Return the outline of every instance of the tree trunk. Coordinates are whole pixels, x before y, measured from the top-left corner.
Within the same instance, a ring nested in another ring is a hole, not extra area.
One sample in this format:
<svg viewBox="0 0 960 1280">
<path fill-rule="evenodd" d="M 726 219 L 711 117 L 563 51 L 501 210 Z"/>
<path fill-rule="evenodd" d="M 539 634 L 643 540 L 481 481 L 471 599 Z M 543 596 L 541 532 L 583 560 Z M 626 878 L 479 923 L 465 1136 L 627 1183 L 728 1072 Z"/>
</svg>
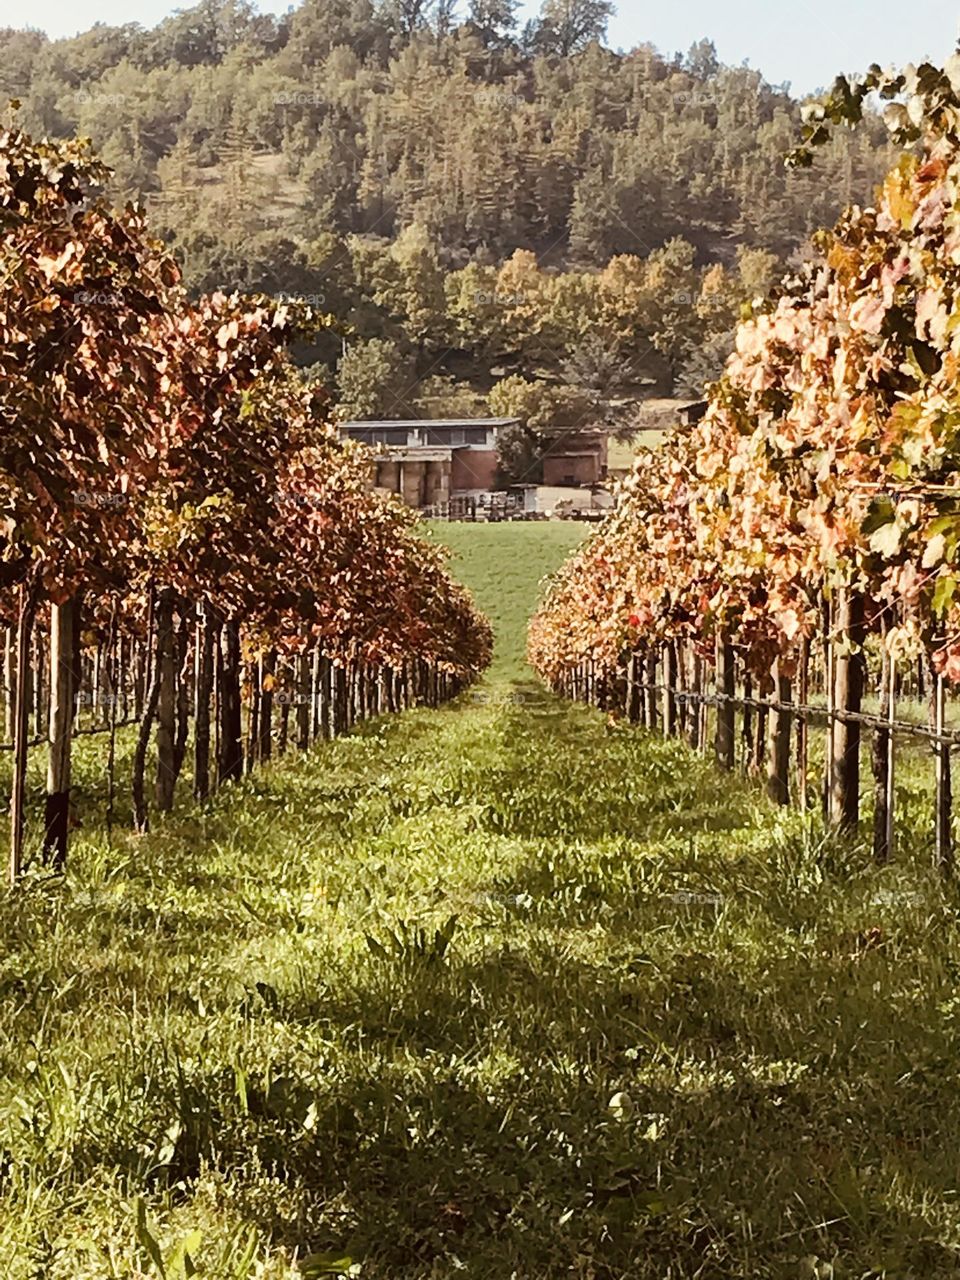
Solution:
<svg viewBox="0 0 960 1280">
<path fill-rule="evenodd" d="M 59 605 L 51 605 L 51 689 L 48 733 L 49 753 L 43 843 L 44 857 L 59 871 L 65 866 L 68 845 L 72 734 L 76 688 L 75 652 L 79 629 L 77 601 L 72 598 Z"/>
</svg>

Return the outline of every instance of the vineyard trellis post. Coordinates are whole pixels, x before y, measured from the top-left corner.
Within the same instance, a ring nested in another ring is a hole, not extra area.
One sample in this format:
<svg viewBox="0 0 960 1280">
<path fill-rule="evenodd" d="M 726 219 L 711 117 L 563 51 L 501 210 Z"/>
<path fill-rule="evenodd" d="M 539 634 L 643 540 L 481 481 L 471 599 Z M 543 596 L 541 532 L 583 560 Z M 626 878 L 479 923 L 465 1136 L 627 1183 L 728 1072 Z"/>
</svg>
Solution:
<svg viewBox="0 0 960 1280">
<path fill-rule="evenodd" d="M 896 668 L 894 660 L 884 644 L 881 656 L 881 675 L 879 691 L 880 716 L 886 721 L 874 730 L 871 755 L 874 789 L 873 853 L 877 863 L 886 863 L 893 856 L 894 830 L 894 742 L 893 725 L 895 721 L 896 693 Z M 884 640 L 888 630 L 884 625 Z"/>
<path fill-rule="evenodd" d="M 197 651 L 195 696 L 194 769 L 194 789 L 196 798 L 202 801 L 208 797 L 210 789 L 211 709 L 211 699 L 214 681 L 214 646 L 217 636 L 216 622 L 209 604 L 204 603 L 201 607 L 197 627 Z"/>
<path fill-rule="evenodd" d="M 677 725 L 677 702 L 676 698 L 677 672 L 676 650 L 672 642 L 667 640 L 662 647 L 662 661 L 664 692 L 663 703 L 663 731 L 666 736 L 672 736 L 676 733 Z"/>
<path fill-rule="evenodd" d="M 808 802 L 807 790 L 808 784 L 809 756 L 809 721 L 805 711 L 799 711 L 796 717 L 796 798 L 799 809 L 806 811 Z M 800 707 L 807 707 L 810 693 L 810 640 L 805 637 L 801 639 L 797 670 L 797 700 Z"/>
<path fill-rule="evenodd" d="M 780 805 L 788 805 L 790 800 L 789 778 L 790 774 L 792 713 L 789 708 L 792 692 L 791 681 L 783 673 L 778 659 L 775 680 L 775 705 L 772 718 L 772 740 L 769 760 L 768 791 L 772 799 Z"/>
<path fill-rule="evenodd" d="M 175 778 L 176 667 L 175 661 L 174 604 L 173 593 L 168 587 L 160 591 L 156 614 L 156 660 L 158 679 L 156 750 L 155 801 L 159 812 L 167 812 L 172 808 Z"/>
<path fill-rule="evenodd" d="M 731 771 L 735 765 L 735 709 L 733 700 L 735 695 L 735 656 L 733 646 L 723 637 L 719 637 L 717 645 L 718 702 L 716 736 L 716 758 L 721 767 Z"/>
<path fill-rule="evenodd" d="M 832 645 L 834 674 L 834 715 L 831 722 L 830 753 L 832 761 L 829 817 L 831 825 L 840 830 L 855 830 L 859 820 L 859 763 L 861 732 L 858 717 L 862 708 L 863 676 L 862 644 L 863 640 L 863 598 L 847 585 L 838 589 L 835 616 L 836 630 L 842 639 L 840 645 Z"/>
<path fill-rule="evenodd" d="M 935 821 L 935 856 L 938 869 L 945 876 L 952 875 L 954 860 L 951 814 L 952 808 L 950 745 L 944 738 L 946 727 L 946 682 L 941 674 L 937 673 L 932 676 L 932 725 L 935 736 L 934 743 L 936 778 Z"/>
<path fill-rule="evenodd" d="M 12 774 L 11 817 L 11 839 L 9 873 L 10 883 L 14 884 L 19 877 L 22 867 L 27 754 L 29 731 L 29 696 L 28 681 L 32 632 L 36 606 L 36 585 L 32 581 L 20 585 L 14 661 L 14 686 L 11 692 L 13 711 L 13 747 L 14 753 Z"/>
<path fill-rule="evenodd" d="M 48 736 L 49 749 L 43 844 L 44 855 L 56 869 L 62 869 L 67 855 L 71 777 L 71 756 L 75 698 L 75 654 L 78 638 L 78 601 L 74 595 L 51 606 L 50 648 L 51 684 Z"/>
<path fill-rule="evenodd" d="M 220 752 L 218 764 L 218 786 L 225 782 L 242 778 L 244 767 L 244 757 L 242 717 L 241 669 L 239 627 L 235 617 L 224 621 L 221 632 L 218 699 L 220 727 Z"/>
</svg>

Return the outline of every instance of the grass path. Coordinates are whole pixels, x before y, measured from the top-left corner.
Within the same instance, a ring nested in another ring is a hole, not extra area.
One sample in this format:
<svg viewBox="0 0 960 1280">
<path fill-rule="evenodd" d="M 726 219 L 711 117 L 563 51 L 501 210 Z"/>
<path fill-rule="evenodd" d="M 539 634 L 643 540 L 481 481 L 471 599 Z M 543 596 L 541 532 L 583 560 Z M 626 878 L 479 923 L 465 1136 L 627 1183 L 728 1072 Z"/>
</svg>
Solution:
<svg viewBox="0 0 960 1280">
<path fill-rule="evenodd" d="M 293 1276 L 290 1259 L 315 1253 L 315 1275 L 349 1255 L 363 1280 L 561 1280 L 708 1280 L 841 1275 L 926 1280 L 959 1274 L 957 906 L 916 869 L 872 870 L 857 850 L 826 843 L 795 815 L 774 815 L 747 785 L 722 777 L 680 745 L 645 736 L 548 697 L 521 667 L 521 628 L 536 581 L 578 533 L 565 525 L 444 528 L 459 553 L 458 567 L 497 618 L 501 641 L 491 678 L 448 708 L 384 719 L 242 784 L 199 815 L 188 805 L 146 840 L 81 839 L 67 886 L 38 881 L 1 908 L 5 942 L 0 977 L 0 1274 L 13 1280 L 119 1278 L 186 1274 L 176 1248 L 187 1237 L 196 1274 L 223 1280 Z"/>
</svg>

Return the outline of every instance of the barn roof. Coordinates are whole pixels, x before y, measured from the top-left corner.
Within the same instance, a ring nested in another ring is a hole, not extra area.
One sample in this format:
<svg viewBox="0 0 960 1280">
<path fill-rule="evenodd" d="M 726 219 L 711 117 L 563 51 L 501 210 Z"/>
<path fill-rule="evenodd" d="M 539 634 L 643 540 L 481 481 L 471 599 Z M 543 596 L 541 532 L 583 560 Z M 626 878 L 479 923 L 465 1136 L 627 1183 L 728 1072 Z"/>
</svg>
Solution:
<svg viewBox="0 0 960 1280">
<path fill-rule="evenodd" d="M 410 429 L 418 427 L 439 428 L 457 428 L 484 427 L 493 428 L 510 426 L 520 422 L 518 418 L 500 417 L 502 418 L 422 419 L 380 420 L 359 420 L 349 421 L 341 424 L 342 429 Z"/>
</svg>

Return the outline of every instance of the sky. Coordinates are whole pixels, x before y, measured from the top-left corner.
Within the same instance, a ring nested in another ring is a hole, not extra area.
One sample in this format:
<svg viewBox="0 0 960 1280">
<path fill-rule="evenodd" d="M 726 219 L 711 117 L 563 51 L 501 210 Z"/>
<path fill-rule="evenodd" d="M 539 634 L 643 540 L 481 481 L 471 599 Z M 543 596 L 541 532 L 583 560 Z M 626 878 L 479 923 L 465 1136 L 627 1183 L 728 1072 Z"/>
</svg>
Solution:
<svg viewBox="0 0 960 1280">
<path fill-rule="evenodd" d="M 808 93 L 829 85 L 837 73 L 863 70 L 873 62 L 898 65 L 931 57 L 940 63 L 957 45 L 960 0 L 892 0 L 807 0 L 802 4 L 786 4 L 781 0 L 685 0 L 681 3 L 646 3 L 642 0 L 620 0 L 618 14 L 610 27 L 609 44 L 627 49 L 640 42 L 650 42 L 665 54 L 686 50 L 697 40 L 706 36 L 714 40 L 721 60 L 731 64 L 750 63 L 773 84 L 790 83 L 795 93 Z M 113 24 L 135 21 L 149 27 L 177 8 L 191 7 L 189 0 L 0 0 L 0 26 L 34 26 L 53 36 L 73 35 L 98 21 Z M 289 0 L 259 0 L 262 11 L 281 12 L 289 6 Z M 523 0 L 524 18 L 539 11 L 539 0 Z"/>
</svg>

